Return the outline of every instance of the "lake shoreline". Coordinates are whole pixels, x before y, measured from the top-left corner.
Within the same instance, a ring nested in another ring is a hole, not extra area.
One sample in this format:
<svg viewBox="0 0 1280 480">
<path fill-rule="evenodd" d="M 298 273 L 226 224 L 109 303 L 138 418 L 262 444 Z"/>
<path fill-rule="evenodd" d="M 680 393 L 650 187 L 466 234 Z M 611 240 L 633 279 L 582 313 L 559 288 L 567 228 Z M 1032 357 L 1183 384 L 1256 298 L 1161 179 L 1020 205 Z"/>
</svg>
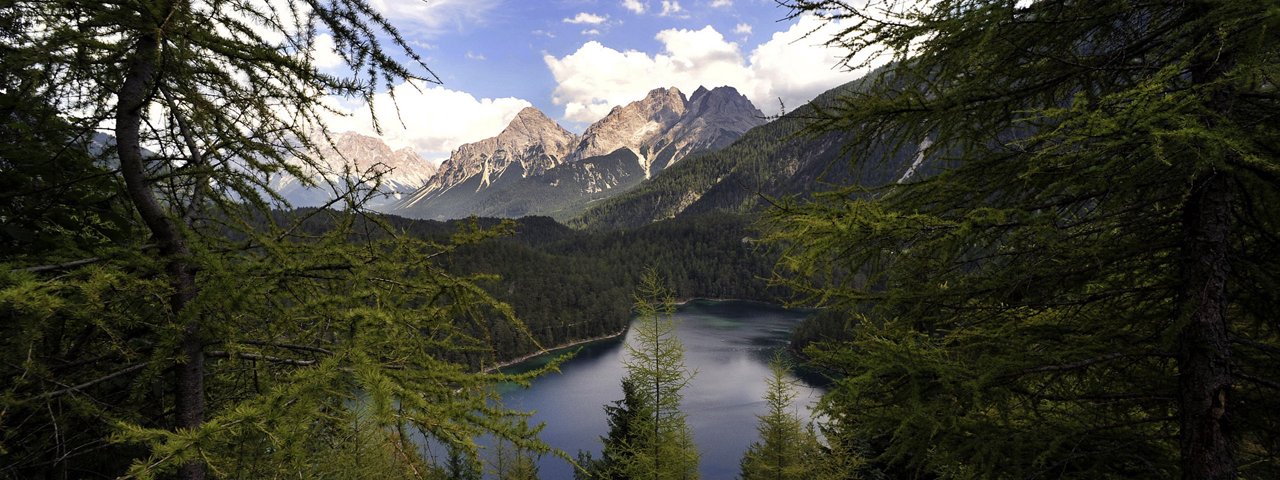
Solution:
<svg viewBox="0 0 1280 480">
<path fill-rule="evenodd" d="M 623 335 L 627 332 L 627 327 L 618 332 L 584 339 L 576 340 L 522 355 L 513 359 L 507 360 L 485 368 L 481 371 L 484 373 L 492 373 L 502 368 L 510 367 L 530 360 L 540 356 L 554 353 L 558 351 L 583 345 L 596 342 L 617 338 Z"/>
<path fill-rule="evenodd" d="M 517 365 L 543 355 L 551 354 L 563 350 L 591 343 L 617 338 L 626 334 L 630 326 L 630 322 L 621 331 L 610 334 L 576 340 L 546 348 L 511 359 L 503 361 L 483 369 L 482 373 L 492 373 L 500 369 Z M 673 305 L 684 306 L 697 301 L 720 302 L 734 302 L 753 303 L 782 308 L 787 308 L 777 303 L 757 300 L 730 298 L 693 297 L 676 301 Z"/>
</svg>

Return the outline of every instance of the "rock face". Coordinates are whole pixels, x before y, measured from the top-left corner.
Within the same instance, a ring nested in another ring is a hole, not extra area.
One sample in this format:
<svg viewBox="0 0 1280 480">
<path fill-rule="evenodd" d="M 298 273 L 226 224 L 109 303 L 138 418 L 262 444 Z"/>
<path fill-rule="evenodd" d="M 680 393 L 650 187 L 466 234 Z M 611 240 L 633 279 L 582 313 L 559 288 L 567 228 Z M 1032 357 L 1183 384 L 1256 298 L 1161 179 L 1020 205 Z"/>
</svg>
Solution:
<svg viewBox="0 0 1280 480">
<path fill-rule="evenodd" d="M 565 218 L 583 210 L 585 203 L 606 198 L 632 187 L 693 152 L 724 147 L 751 128 L 764 123 L 763 114 L 732 87 L 699 88 L 690 99 L 674 87 L 651 90 L 643 99 L 613 109 L 609 114 L 586 129 L 581 137 L 574 136 L 533 108 L 525 108 L 507 128 L 496 137 L 461 146 L 424 187 L 395 206 L 393 213 L 420 218 L 445 219 L 475 215 L 514 216 L 542 214 Z"/>
<path fill-rule="evenodd" d="M 621 107 L 616 107 L 605 117 L 588 128 L 569 158 L 570 163 L 595 156 L 606 155 L 623 148 L 630 150 L 637 158 L 647 177 L 659 171 L 693 151 L 718 148 L 726 145 L 751 128 L 764 123 L 763 114 L 744 96 L 731 87 L 723 86 L 710 91 L 701 86 L 688 99 L 676 88 L 656 89 L 649 92 L 644 99 Z"/>
<path fill-rule="evenodd" d="M 577 161 L 596 156 L 607 155 L 619 149 L 626 148 L 636 153 L 643 165 L 648 166 L 647 154 L 656 141 L 682 118 L 686 111 L 687 102 L 683 94 L 677 89 L 673 87 L 665 89 L 656 89 L 649 92 L 644 99 L 624 106 L 615 107 L 603 118 L 587 128 L 582 138 L 571 154 L 570 161 Z"/>
<path fill-rule="evenodd" d="M 523 108 L 507 127 L 498 136 L 460 146 L 441 166 L 438 173 L 412 198 L 407 202 L 409 206 L 461 184 L 477 174 L 481 176 L 479 187 L 484 188 L 503 175 L 514 165 L 518 165 L 522 176 L 538 175 L 562 163 L 577 138 L 534 107 Z"/>
<path fill-rule="evenodd" d="M 731 87 L 723 86 L 708 91 L 701 86 L 689 97 L 686 113 L 654 146 L 660 146 L 654 159 L 653 170 L 660 170 L 696 151 L 713 150 L 725 147 L 751 129 L 765 123 L 764 114 L 744 96 Z"/>
<path fill-rule="evenodd" d="M 420 189 L 436 172 L 436 168 L 410 148 L 393 150 L 380 139 L 352 132 L 344 132 L 330 135 L 334 145 L 321 147 L 318 170 L 311 168 L 304 168 L 318 185 L 313 188 L 306 188 L 295 178 L 286 174 L 273 179 L 270 186 L 294 206 L 318 206 L 334 198 L 334 193 L 328 184 L 343 186 L 348 185 L 348 181 L 361 180 L 370 185 L 373 177 L 379 177 L 378 189 L 384 196 L 373 201 L 373 207 L 388 205 L 394 200 Z"/>
<path fill-rule="evenodd" d="M 837 130 L 816 136 L 802 134 L 817 110 L 835 108 L 842 97 L 862 91 L 863 81 L 857 80 L 825 92 L 810 102 L 758 128 L 753 128 L 726 146 L 685 156 L 680 162 L 636 187 L 606 200 L 592 204 L 569 224 L 589 229 L 634 228 L 673 217 L 691 217 L 729 212 L 749 212 L 768 208 L 767 197 L 806 196 L 842 185 L 856 184 L 871 188 L 897 182 L 917 181 L 942 171 L 941 160 L 919 154 L 931 144 L 928 138 L 922 139 L 917 149 L 896 149 L 888 145 L 877 145 L 873 161 L 851 162 L 844 148 L 866 134 L 856 129 Z M 710 137 L 707 130 L 725 129 L 724 138 L 731 136 L 733 118 L 743 118 L 732 97 L 717 89 L 706 93 L 695 92 L 690 101 L 690 112 L 706 107 L 707 112 L 700 115 L 690 113 L 688 126 L 673 127 L 672 132 L 701 132 L 685 140 L 676 133 L 672 138 L 673 145 L 694 144 Z"/>
</svg>

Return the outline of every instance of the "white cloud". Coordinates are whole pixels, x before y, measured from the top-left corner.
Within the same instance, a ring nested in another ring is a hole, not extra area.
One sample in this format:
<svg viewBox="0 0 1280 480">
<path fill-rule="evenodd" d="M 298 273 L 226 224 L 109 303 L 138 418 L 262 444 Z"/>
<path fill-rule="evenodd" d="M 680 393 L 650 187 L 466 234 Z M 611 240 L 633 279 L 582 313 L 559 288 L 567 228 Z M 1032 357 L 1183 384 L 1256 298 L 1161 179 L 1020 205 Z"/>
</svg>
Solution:
<svg viewBox="0 0 1280 480">
<path fill-rule="evenodd" d="M 734 1 L 730 0 L 715 0 L 711 2 L 710 7 L 715 8 L 732 7 Z"/>
<path fill-rule="evenodd" d="M 478 99 L 468 93 L 416 82 L 397 85 L 392 91 L 395 96 L 394 101 L 389 93 L 375 95 L 373 106 L 382 128 L 382 138 L 394 149 L 412 147 L 429 160 L 438 163 L 447 157 L 451 151 L 461 145 L 498 135 L 523 107 L 531 106 L 530 102 L 516 98 Z M 368 135 L 376 135 L 370 117 L 368 106 L 363 104 L 345 109 L 336 98 L 330 98 L 330 106 L 349 115 L 326 118 L 330 132 L 352 131 Z"/>
<path fill-rule="evenodd" d="M 482 54 L 475 53 L 471 51 L 467 51 L 465 54 L 465 58 L 472 60 L 477 60 L 481 61 L 486 60 L 486 57 Z"/>
<path fill-rule="evenodd" d="M 680 13 L 683 9 L 678 0 L 661 0 L 662 10 L 659 16 L 669 16 Z"/>
<path fill-rule="evenodd" d="M 740 23 L 735 26 L 734 31 L 735 34 L 746 35 L 751 35 L 753 31 L 753 27 L 749 24 L 745 23 Z"/>
<path fill-rule="evenodd" d="M 416 34 L 434 35 L 448 29 L 456 29 L 468 24 L 483 23 L 490 11 L 500 6 L 501 0 L 433 0 L 429 2 L 421 0 L 370 0 L 370 5 L 377 11 L 385 16 L 405 34 Z"/>
<path fill-rule="evenodd" d="M 806 16 L 786 30 L 773 34 L 770 40 L 758 46 L 749 56 L 751 67 L 756 79 L 768 86 L 766 90 L 746 94 L 767 113 L 776 113 L 778 99 L 782 100 L 789 110 L 798 107 L 824 91 L 862 76 L 871 69 L 883 64 L 888 58 L 879 59 L 876 64 L 852 72 L 838 63 L 849 52 L 844 49 L 826 47 L 821 44 L 843 28 L 841 24 L 827 24 L 817 18 Z M 871 52 L 864 52 L 858 59 L 865 59 Z"/>
<path fill-rule="evenodd" d="M 577 24 L 583 24 L 598 25 L 603 23 L 607 20 L 607 16 L 602 16 L 585 12 L 581 12 L 571 18 L 566 18 L 562 20 L 564 23 Z"/>
<path fill-rule="evenodd" d="M 621 5 L 626 9 L 631 11 L 636 14 L 643 14 L 648 6 L 644 3 L 638 0 L 624 0 Z"/>
<path fill-rule="evenodd" d="M 543 57 L 557 82 L 552 102 L 565 108 L 564 119 L 577 122 L 591 122 L 600 118 L 614 106 L 637 100 L 653 88 L 675 86 L 689 94 L 701 84 L 715 86 L 728 84 L 740 85 L 741 80 L 751 76 L 737 45 L 728 42 L 710 26 L 699 30 L 663 30 L 656 37 L 664 46 L 664 52 L 653 56 L 634 50 L 620 51 L 607 47 L 596 41 L 589 41 L 572 54 L 559 58 L 549 55 Z"/>
<path fill-rule="evenodd" d="M 850 72 L 836 66 L 844 51 L 821 46 L 821 42 L 840 26 L 823 26 L 822 21 L 811 17 L 803 17 L 786 30 L 776 34 L 748 54 L 744 54 L 737 43 L 729 41 L 710 25 L 700 30 L 669 29 L 659 32 L 655 37 L 664 46 L 661 52 L 653 54 L 633 50 L 619 51 L 593 40 L 585 43 L 576 51 L 563 57 L 545 55 L 544 59 L 558 84 L 553 94 L 553 103 L 564 107 L 563 118 L 568 121 L 588 123 L 603 117 L 614 106 L 637 100 L 654 88 L 673 86 L 688 94 L 700 86 L 713 87 L 727 85 L 735 87 L 767 114 L 779 114 L 779 98 L 791 110 L 824 91 L 854 79 L 866 71 Z"/>
<path fill-rule="evenodd" d="M 344 62 L 340 55 L 335 51 L 335 42 L 332 36 L 328 34 L 320 34 L 315 37 L 311 46 L 312 52 L 312 60 L 315 67 L 324 69 L 337 67 L 344 64 Z"/>
<path fill-rule="evenodd" d="M 555 33 L 549 31 L 538 29 L 540 30 L 535 30 L 531 32 L 533 35 L 544 36 L 548 38 L 556 38 Z"/>
<path fill-rule="evenodd" d="M 581 34 L 583 35 L 592 36 L 599 35 L 601 32 L 597 29 L 593 28 L 591 29 L 587 29 L 582 31 Z"/>
</svg>

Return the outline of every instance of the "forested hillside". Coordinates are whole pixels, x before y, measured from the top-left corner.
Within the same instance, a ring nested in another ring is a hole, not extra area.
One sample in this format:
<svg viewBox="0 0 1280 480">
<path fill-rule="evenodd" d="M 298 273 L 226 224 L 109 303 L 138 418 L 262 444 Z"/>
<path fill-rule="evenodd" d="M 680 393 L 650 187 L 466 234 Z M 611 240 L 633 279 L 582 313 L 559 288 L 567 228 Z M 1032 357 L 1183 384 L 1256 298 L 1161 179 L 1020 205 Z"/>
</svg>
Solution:
<svg viewBox="0 0 1280 480">
<path fill-rule="evenodd" d="M 529 338 L 506 326 L 493 330 L 493 350 L 497 358 L 513 358 L 536 350 L 535 339 L 543 348 L 577 340 L 619 333 L 631 319 L 632 295 L 642 272 L 651 268 L 663 277 L 678 298 L 731 298 L 776 301 L 782 293 L 766 284 L 775 259 L 752 241 L 753 234 L 747 217 L 732 215 L 711 215 L 661 222 L 634 230 L 591 232 L 573 230 L 545 217 L 527 217 L 512 221 L 482 219 L 441 222 L 388 217 L 391 224 L 412 235 L 439 242 L 458 231 L 476 227 L 506 229 L 509 234 L 458 249 L 450 255 L 445 266 L 455 274 L 493 274 L 499 277 L 479 284 L 501 300 L 510 303 L 534 337 Z"/>
<path fill-rule="evenodd" d="M 691 156 L 627 192 L 594 205 L 569 223 L 574 226 L 595 229 L 634 227 L 669 218 L 727 211 L 741 213 L 758 212 L 769 205 L 769 199 L 786 196 L 805 196 L 832 189 L 839 185 L 856 184 L 871 187 L 897 181 L 930 167 L 911 164 L 916 155 L 913 149 L 883 149 L 873 162 L 861 163 L 855 168 L 849 158 L 847 148 L 858 136 L 856 129 L 815 133 L 804 129 L 820 110 L 835 106 L 841 97 L 865 88 L 861 79 L 825 92 L 811 102 L 764 125 L 752 129 L 726 148 Z"/>
</svg>

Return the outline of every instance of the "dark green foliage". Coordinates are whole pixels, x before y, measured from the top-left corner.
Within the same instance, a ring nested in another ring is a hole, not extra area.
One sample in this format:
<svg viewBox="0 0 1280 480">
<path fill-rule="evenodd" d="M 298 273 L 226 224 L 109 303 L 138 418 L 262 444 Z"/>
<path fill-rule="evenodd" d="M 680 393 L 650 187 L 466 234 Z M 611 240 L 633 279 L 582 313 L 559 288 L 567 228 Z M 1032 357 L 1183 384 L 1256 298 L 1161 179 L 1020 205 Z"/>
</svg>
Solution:
<svg viewBox="0 0 1280 480">
<path fill-rule="evenodd" d="M 684 414 L 680 409 L 684 391 L 694 374 L 683 365 L 684 348 L 676 333 L 674 298 L 655 271 L 649 270 L 642 274 L 634 298 L 638 320 L 634 337 L 627 345 L 626 380 L 634 385 L 637 405 L 627 427 L 635 440 L 623 444 L 624 451 L 619 454 L 622 469 L 630 479 L 696 479 L 699 456 Z"/>
<path fill-rule="evenodd" d="M 641 437 L 639 429 L 643 423 L 639 416 L 644 413 L 642 399 L 634 381 L 625 377 L 621 383 L 624 397 L 604 407 L 609 428 L 607 435 L 600 438 L 603 447 L 601 459 L 594 459 L 588 451 L 579 451 L 578 463 L 582 470 L 575 471 L 575 478 L 601 480 L 628 480 L 625 468 L 632 460 L 631 446 L 639 444 Z"/>
<path fill-rule="evenodd" d="M 852 333 L 857 327 L 852 324 L 853 319 L 845 312 L 829 309 L 819 311 L 803 320 L 792 332 L 789 346 L 797 355 L 802 355 L 810 346 L 825 342 L 839 342 L 852 340 Z"/>
<path fill-rule="evenodd" d="M 99 245 L 121 240 L 130 234 L 132 213 L 119 195 L 119 180 L 109 168 L 107 158 L 95 158 L 94 152 L 104 152 L 107 146 L 93 143 L 106 141 L 89 131 L 78 129 L 58 116 L 49 99 L 37 96 L 29 82 L 39 82 L 38 76 L 11 70 L 7 64 L 11 59 L 0 57 L 0 83 L 11 86 L 0 93 L 0 249 L 15 254 L 35 255 L 56 252 L 66 260 L 80 259 Z"/>
<path fill-rule="evenodd" d="M 768 410 L 766 414 L 758 416 L 760 439 L 752 444 L 742 457 L 740 479 L 745 480 L 812 480 L 819 471 L 820 445 L 813 429 L 806 429 L 791 408 L 796 396 L 794 386 L 787 377 L 791 366 L 779 352 L 770 362 L 771 375 L 764 397 Z M 833 460 L 827 460 L 831 463 L 838 463 Z"/>
<path fill-rule="evenodd" d="M 335 184 L 343 208 L 282 217 L 268 213 L 277 199 L 263 188 L 268 176 L 314 167 L 325 94 L 370 98 L 400 80 L 435 80 L 385 18 L 363 0 L 260 2 L 168 1 L 72 2 L 15 1 L 0 7 L 0 141 L 0 222 L 0 379 L 0 475 L 15 478 L 52 477 L 398 478 L 421 477 L 430 470 L 412 440 L 423 436 L 473 453 L 475 436 L 489 432 L 530 451 L 545 451 L 521 416 L 492 405 L 491 385 L 532 378 L 480 372 L 457 359 L 492 352 L 483 332 L 499 328 L 527 336 L 508 306 L 475 285 L 480 276 L 450 274 L 439 263 L 460 246 L 492 236 L 474 229 L 436 243 L 399 235 L 362 209 L 370 188 Z M 320 31 L 330 35 L 351 73 L 345 77 L 319 72 L 309 55 Z M 114 142 L 90 134 L 110 120 Z"/>
<path fill-rule="evenodd" d="M 449 448 L 447 457 L 443 467 L 443 477 L 449 480 L 481 480 L 482 476 L 477 459 L 457 448 Z"/>
<path fill-rule="evenodd" d="M 495 452 L 491 467 L 494 478 L 498 480 L 538 480 L 538 472 L 537 459 L 533 457 L 529 451 L 525 449 L 500 439 L 495 446 Z"/>
<path fill-rule="evenodd" d="M 512 234 L 461 248 L 449 255 L 448 270 L 458 274 L 492 273 L 500 278 L 480 283 L 486 290 L 513 307 L 533 337 L 497 325 L 490 333 L 497 356 L 510 359 L 546 347 L 623 332 L 630 320 L 635 281 L 649 265 L 667 277 L 677 298 L 728 298 L 775 301 L 782 291 L 767 284 L 774 257 L 751 240 L 756 235 L 745 217 L 718 215 L 665 221 L 634 230 L 590 232 L 572 230 L 546 217 L 528 217 L 508 222 Z M 443 241 L 471 220 L 438 222 L 387 217 L 394 229 L 419 238 Z M 495 219 L 476 219 L 479 227 L 494 227 L 503 222 Z"/>
<path fill-rule="evenodd" d="M 871 78 L 866 94 L 845 95 L 838 104 L 821 112 L 816 131 L 859 131 L 855 163 L 876 163 L 884 149 L 913 151 L 924 141 L 924 156 L 947 168 L 876 189 L 855 184 L 805 203 L 786 203 L 774 212 L 775 240 L 788 247 L 781 263 L 811 301 L 830 307 L 830 318 L 851 328 L 852 339 L 820 345 L 809 353 L 844 375 L 822 404 L 841 441 L 866 442 L 872 466 L 893 476 L 933 478 L 1270 478 L 1280 475 L 1279 326 L 1276 322 L 1280 180 L 1276 79 L 1280 71 L 1280 11 L 1268 2 L 1032 2 L 1021 8 L 1011 1 L 884 2 L 885 9 L 857 10 L 838 2 L 792 2 L 796 7 L 848 22 L 833 43 L 860 49 L 888 48 L 899 62 Z"/>
<path fill-rule="evenodd" d="M 589 453 L 579 452 L 579 471 L 575 472 L 575 478 L 599 480 L 664 479 L 697 479 L 698 452 L 692 441 L 685 414 L 680 410 L 684 389 L 694 374 L 686 369 L 683 362 L 683 346 L 676 334 L 676 326 L 672 317 L 675 307 L 671 293 L 660 283 L 658 275 L 649 269 L 641 278 L 634 297 L 638 320 L 634 338 L 627 344 L 626 375 L 622 381 L 623 398 L 605 407 L 609 429 L 607 436 L 600 438 L 603 445 L 602 457 L 594 460 Z"/>
</svg>

